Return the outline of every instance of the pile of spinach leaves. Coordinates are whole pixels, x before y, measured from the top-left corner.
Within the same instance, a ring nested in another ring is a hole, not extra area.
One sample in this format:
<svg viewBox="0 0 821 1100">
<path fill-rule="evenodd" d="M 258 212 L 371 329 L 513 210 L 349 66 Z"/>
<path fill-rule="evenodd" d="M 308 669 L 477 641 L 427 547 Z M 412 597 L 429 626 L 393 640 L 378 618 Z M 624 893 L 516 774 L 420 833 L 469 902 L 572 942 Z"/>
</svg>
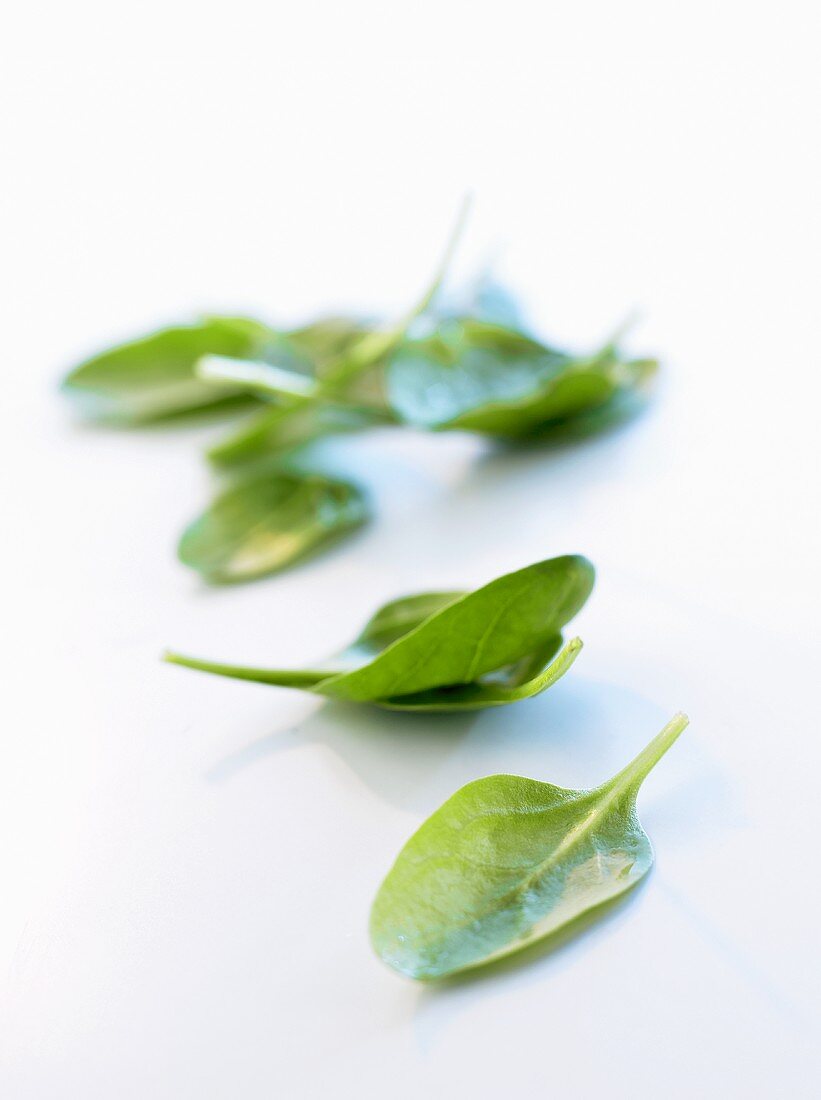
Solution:
<svg viewBox="0 0 821 1100">
<path fill-rule="evenodd" d="M 464 221 L 464 209 L 434 278 L 417 303 L 399 320 L 382 326 L 348 317 L 325 317 L 297 328 L 276 328 L 252 318 L 210 317 L 162 330 L 103 352 L 74 367 L 63 380 L 63 389 L 89 418 L 112 425 L 140 426 L 216 410 L 241 417 L 237 427 L 210 447 L 206 455 L 218 479 L 214 502 L 185 530 L 179 544 L 179 558 L 213 583 L 240 582 L 280 570 L 363 526 L 372 511 L 365 489 L 312 466 L 311 445 L 322 438 L 384 426 L 409 427 L 433 432 L 466 431 L 497 439 L 532 442 L 586 435 L 632 414 L 643 403 L 656 361 L 626 357 L 615 340 L 584 356 L 550 347 L 527 330 L 511 297 L 484 279 L 458 308 L 442 300 L 440 288 Z"/>
</svg>

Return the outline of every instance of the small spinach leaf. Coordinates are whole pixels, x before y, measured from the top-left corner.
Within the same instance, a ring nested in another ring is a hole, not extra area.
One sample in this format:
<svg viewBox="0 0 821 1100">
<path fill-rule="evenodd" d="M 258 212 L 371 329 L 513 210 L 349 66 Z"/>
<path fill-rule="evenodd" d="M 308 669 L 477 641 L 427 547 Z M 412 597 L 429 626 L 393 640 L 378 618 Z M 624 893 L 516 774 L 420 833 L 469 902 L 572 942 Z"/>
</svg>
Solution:
<svg viewBox="0 0 821 1100">
<path fill-rule="evenodd" d="M 223 383 L 216 386 L 203 381 L 195 375 L 195 364 L 204 355 L 250 358 L 263 358 L 281 341 L 280 334 L 251 318 L 208 317 L 190 325 L 167 328 L 119 346 L 89 359 L 73 369 L 62 382 L 64 391 L 76 399 L 86 414 L 97 419 L 121 423 L 144 423 L 221 404 L 242 394 L 242 387 Z"/>
<path fill-rule="evenodd" d="M 360 491 L 353 485 L 321 476 L 281 471 L 266 471 L 242 479 L 222 493 L 202 516 L 189 526 L 181 538 L 178 553 L 183 562 L 202 573 L 212 583 L 226 583 L 253 579 L 285 568 L 319 548 L 362 525 L 368 517 L 367 505 Z"/>
<path fill-rule="evenodd" d="M 633 391 L 645 383 L 649 373 L 648 361 L 626 361 L 611 343 L 590 358 L 579 359 L 549 347 L 514 329 L 474 319 L 448 320 L 424 339 L 408 340 L 392 355 L 387 371 L 388 402 L 403 422 L 433 430 L 467 430 L 508 438 L 530 437 L 554 424 L 566 422 L 604 406 L 623 393 Z"/>
<path fill-rule="evenodd" d="M 386 423 L 386 418 L 374 410 L 352 406 L 324 403 L 302 403 L 289 406 L 273 406 L 255 414 L 234 432 L 222 438 L 207 451 L 208 458 L 215 466 L 234 467 L 257 459 L 293 451 L 325 436 L 359 431 Z"/>
<path fill-rule="evenodd" d="M 526 698 L 546 689 L 569 668 L 582 646 L 576 638 L 555 656 L 561 644 L 561 628 L 578 612 L 591 592 L 594 574 L 592 565 L 582 556 L 565 556 L 544 561 L 504 576 L 469 594 L 429 593 L 393 601 L 376 613 L 349 648 L 317 670 L 261 669 L 210 662 L 173 653 L 165 654 L 168 661 L 215 674 L 282 686 L 299 686 L 324 696 L 406 710 L 458 710 L 500 705 Z"/>
<path fill-rule="evenodd" d="M 570 790 L 518 776 L 496 775 L 468 783 L 443 804 L 407 842 L 380 888 L 371 910 L 370 931 L 373 947 L 384 962 L 404 975 L 423 980 L 441 978 L 492 961 L 545 937 L 586 912 L 624 893 L 647 873 L 653 862 L 652 846 L 637 817 L 635 800 L 642 781 L 687 725 L 687 718 L 679 713 L 624 771 L 594 790 Z"/>
</svg>

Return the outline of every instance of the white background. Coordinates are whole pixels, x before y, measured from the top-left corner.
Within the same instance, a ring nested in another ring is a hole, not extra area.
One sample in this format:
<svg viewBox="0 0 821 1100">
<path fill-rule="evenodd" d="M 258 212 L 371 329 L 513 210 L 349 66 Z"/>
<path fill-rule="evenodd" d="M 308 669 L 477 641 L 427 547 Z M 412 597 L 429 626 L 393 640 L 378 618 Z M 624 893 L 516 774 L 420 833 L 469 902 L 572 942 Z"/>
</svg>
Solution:
<svg viewBox="0 0 821 1100">
<path fill-rule="evenodd" d="M 105 2 L 17 4 L 2 32 L 2 295 L 3 739 L 0 760 L 1 965 L 0 1090 L 10 1100 L 494 1097 L 747 1098 L 817 1095 L 819 671 L 818 499 L 820 94 L 818 5 L 807 3 L 257 3 Z M 209 495 L 201 449 L 216 427 L 121 434 L 79 426 L 54 388 L 61 371 L 90 351 L 201 309 L 244 310 L 284 323 L 336 306 L 395 315 L 425 284 L 466 187 L 477 201 L 457 270 L 464 275 L 493 254 L 546 335 L 590 348 L 636 308 L 634 348 L 660 354 L 665 369 L 652 411 L 626 429 L 567 450 L 497 453 L 472 439 L 378 435 L 337 445 L 335 462 L 372 486 L 380 516 L 370 529 L 310 565 L 247 587 L 209 591 L 173 558 L 176 535 Z M 639 810 L 657 849 L 657 868 L 623 908 L 570 944 L 444 988 L 414 986 L 371 956 L 365 929 L 371 897 L 403 840 L 460 783 L 499 770 L 588 787 L 620 767 L 681 707 L 693 724 L 644 786 Z M 538 700 L 477 716 L 417 720 L 321 704 L 295 693 L 199 676 L 157 662 L 165 644 L 216 658 L 293 664 L 332 652 L 382 600 L 408 591 L 478 585 L 507 570 L 562 552 L 585 552 L 599 567 L 595 595 L 576 622 L 587 646 L 571 674 Z"/>
</svg>

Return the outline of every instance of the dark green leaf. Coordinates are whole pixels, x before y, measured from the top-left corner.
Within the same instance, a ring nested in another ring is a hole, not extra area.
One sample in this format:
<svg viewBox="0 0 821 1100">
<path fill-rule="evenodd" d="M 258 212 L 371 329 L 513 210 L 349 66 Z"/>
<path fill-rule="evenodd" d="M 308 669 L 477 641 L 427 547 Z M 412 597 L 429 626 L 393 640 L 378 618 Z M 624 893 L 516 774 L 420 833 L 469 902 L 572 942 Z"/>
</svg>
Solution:
<svg viewBox="0 0 821 1100">
<path fill-rule="evenodd" d="M 552 933 L 586 912 L 624 893 L 647 873 L 654 859 L 651 844 L 638 819 L 634 802 L 642 781 L 687 725 L 686 717 L 678 714 L 634 761 L 612 779 L 593 790 L 570 790 L 518 776 L 495 775 L 467 784 L 439 808 L 407 842 L 382 885 L 373 904 L 370 926 L 372 945 L 384 962 L 404 975 L 423 980 L 441 978 L 498 959 Z"/>
<path fill-rule="evenodd" d="M 466 430 L 510 438 L 528 437 L 607 405 L 624 392 L 631 392 L 644 383 L 649 375 L 648 361 L 628 362 L 611 345 L 590 358 L 578 359 L 548 347 L 515 330 L 481 321 L 467 320 L 446 322 L 424 339 L 408 340 L 393 354 L 387 372 L 388 400 L 400 419 L 412 425 L 437 430 Z"/>
<path fill-rule="evenodd" d="M 195 368 L 196 377 L 202 381 L 225 385 L 247 390 L 252 395 L 289 404 L 301 404 L 314 399 L 318 388 L 318 383 L 312 373 L 286 368 L 273 363 L 209 355 L 200 359 Z"/>
<path fill-rule="evenodd" d="M 185 666 L 226 676 L 282 686 L 298 686 L 328 697 L 409 710 L 458 710 L 500 705 L 532 696 L 548 687 L 568 669 L 582 645 L 576 638 L 549 663 L 561 645 L 561 628 L 578 612 L 592 591 L 593 565 L 580 556 L 567 556 L 541 562 L 498 579 L 472 593 L 429 593 L 394 601 L 379 610 L 348 649 L 316 670 L 260 669 L 205 661 L 172 653 L 165 658 Z"/>
<path fill-rule="evenodd" d="M 62 382 L 64 390 L 79 401 L 87 415 L 103 420 L 122 423 L 143 423 L 220 404 L 243 392 L 241 387 L 205 383 L 195 375 L 195 365 L 202 356 L 211 355 L 246 358 L 264 357 L 281 338 L 267 326 L 250 319 L 210 317 L 190 325 L 169 328 L 121 345 L 88 360 L 73 369 Z"/>
<path fill-rule="evenodd" d="M 320 476 L 276 471 L 255 474 L 237 483 L 220 495 L 205 513 L 186 530 L 179 544 L 179 557 L 186 564 L 199 571 L 211 582 L 220 583 L 248 580 L 283 569 L 317 549 L 362 525 L 368 517 L 368 509 L 360 491 L 350 484 Z"/>
<path fill-rule="evenodd" d="M 634 360 L 627 363 L 632 375 L 632 384 L 618 389 L 610 399 L 594 408 L 563 419 L 548 421 L 523 438 L 525 442 L 542 442 L 559 445 L 580 441 L 610 430 L 632 419 L 642 411 L 646 405 L 650 388 L 649 384 L 657 372 L 658 364 L 656 360 Z"/>
</svg>

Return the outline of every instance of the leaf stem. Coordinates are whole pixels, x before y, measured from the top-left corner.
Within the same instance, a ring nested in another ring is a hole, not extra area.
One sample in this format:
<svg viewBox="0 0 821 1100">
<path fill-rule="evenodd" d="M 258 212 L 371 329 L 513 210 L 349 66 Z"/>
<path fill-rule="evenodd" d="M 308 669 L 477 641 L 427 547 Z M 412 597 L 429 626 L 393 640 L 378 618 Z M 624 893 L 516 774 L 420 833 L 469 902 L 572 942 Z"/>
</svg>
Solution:
<svg viewBox="0 0 821 1100">
<path fill-rule="evenodd" d="M 623 769 L 603 786 L 611 788 L 622 787 L 637 791 L 648 774 L 678 738 L 689 723 L 688 717 L 679 711 L 664 727 L 656 737 Z"/>
<path fill-rule="evenodd" d="M 560 679 L 571 667 L 583 647 L 583 643 L 580 637 L 573 637 L 559 652 L 541 673 L 515 688 L 505 689 L 499 689 L 498 698 L 508 698 L 512 701 L 532 696 L 540 693 Z"/>
<path fill-rule="evenodd" d="M 463 232 L 472 202 L 472 196 L 469 192 L 463 199 L 458 212 L 456 221 L 433 279 L 422 296 L 411 309 L 386 329 L 366 334 L 350 351 L 343 354 L 337 362 L 328 369 L 317 397 L 332 391 L 337 386 L 348 381 L 364 370 L 373 366 L 393 349 L 403 338 L 409 326 L 427 310 L 439 290 Z"/>
<path fill-rule="evenodd" d="M 265 669 L 219 663 L 186 656 L 174 651 L 166 650 L 162 655 L 163 661 L 196 670 L 232 678 L 286 687 L 309 689 L 322 680 L 327 678 L 331 673 L 318 671 Z"/>
</svg>

